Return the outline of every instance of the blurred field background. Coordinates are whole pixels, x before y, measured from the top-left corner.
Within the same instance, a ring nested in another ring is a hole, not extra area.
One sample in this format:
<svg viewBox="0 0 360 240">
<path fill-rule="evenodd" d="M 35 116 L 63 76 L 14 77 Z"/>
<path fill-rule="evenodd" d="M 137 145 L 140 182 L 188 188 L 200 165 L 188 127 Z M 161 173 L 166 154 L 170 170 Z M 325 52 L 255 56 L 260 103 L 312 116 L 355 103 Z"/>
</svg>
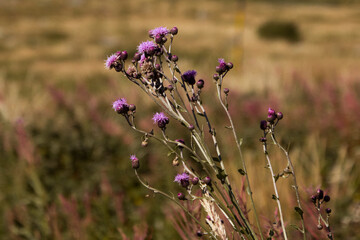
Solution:
<svg viewBox="0 0 360 240">
<path fill-rule="evenodd" d="M 174 43 L 174 51 L 183 70 L 196 69 L 199 76 L 205 79 L 206 104 L 217 127 L 227 166 L 232 171 L 232 181 L 241 187 L 241 177 L 237 172 L 238 162 L 234 145 L 228 135 L 219 105 L 213 102 L 212 76 L 219 56 L 234 63 L 235 67 L 228 75 L 225 86 L 230 88 L 230 106 L 240 135 L 244 140 L 244 150 L 258 210 L 264 219 L 274 220 L 275 202 L 271 200 L 272 190 L 269 173 L 265 168 L 264 158 L 258 139 L 261 135 L 258 122 L 266 116 L 267 107 L 273 107 L 283 112 L 285 117 L 278 127 L 278 138 L 289 149 L 294 162 L 301 191 L 305 203 L 317 187 L 322 187 L 332 198 L 328 205 L 334 210 L 331 221 L 336 239 L 360 239 L 360 166 L 360 5 L 355 1 L 259 1 L 171 0 L 102 1 L 90 0 L 44 0 L 32 1 L 0 0 L 0 239 L 124 239 L 124 235 L 137 240 L 148 234 L 154 239 L 180 239 L 169 217 L 170 204 L 161 197 L 150 194 L 137 182 L 130 165 L 129 155 L 135 153 L 141 160 L 140 174 L 162 190 L 176 192 L 177 185 L 172 181 L 177 169 L 171 170 L 171 161 L 158 145 L 151 143 L 147 149 L 140 148 L 141 137 L 130 130 L 124 120 L 112 111 L 111 104 L 115 98 L 124 97 L 137 105 L 137 120 L 143 128 L 150 130 L 152 113 L 159 110 L 142 93 L 114 71 L 105 71 L 103 63 L 107 56 L 118 50 L 126 50 L 133 56 L 138 43 L 148 38 L 147 31 L 157 26 L 178 27 L 179 31 Z M 293 210 L 294 199 L 287 180 L 279 180 L 286 218 L 296 224 L 296 217 Z M 270 152 L 279 172 L 285 167 L 284 158 L 274 150 Z M 326 239 L 315 230 L 312 239 Z M 177 138 L 181 133 L 172 132 L 170 136 Z"/>
</svg>

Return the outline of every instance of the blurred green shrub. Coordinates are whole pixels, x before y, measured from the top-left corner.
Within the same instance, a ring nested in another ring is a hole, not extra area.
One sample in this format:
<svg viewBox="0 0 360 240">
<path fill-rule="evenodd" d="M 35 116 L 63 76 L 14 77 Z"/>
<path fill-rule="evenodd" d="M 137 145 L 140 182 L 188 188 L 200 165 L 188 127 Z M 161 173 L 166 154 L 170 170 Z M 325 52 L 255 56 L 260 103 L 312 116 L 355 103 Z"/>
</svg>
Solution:
<svg viewBox="0 0 360 240">
<path fill-rule="evenodd" d="M 290 21 L 274 20 L 269 20 L 262 24 L 258 29 L 258 35 L 262 38 L 268 40 L 285 40 L 293 43 L 301 41 L 301 35 L 298 27 L 296 23 Z"/>
</svg>

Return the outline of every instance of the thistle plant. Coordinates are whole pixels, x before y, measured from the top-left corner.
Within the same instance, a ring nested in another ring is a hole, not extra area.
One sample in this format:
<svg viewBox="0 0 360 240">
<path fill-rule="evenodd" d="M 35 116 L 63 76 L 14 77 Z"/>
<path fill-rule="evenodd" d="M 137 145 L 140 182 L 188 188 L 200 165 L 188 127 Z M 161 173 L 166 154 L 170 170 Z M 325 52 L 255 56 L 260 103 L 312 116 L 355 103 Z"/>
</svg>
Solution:
<svg viewBox="0 0 360 240">
<path fill-rule="evenodd" d="M 224 79 L 234 66 L 220 57 L 211 81 L 197 79 L 197 71 L 192 69 L 184 71 L 178 66 L 179 57 L 173 53 L 173 43 L 179 31 L 175 26 L 170 30 L 164 26 L 149 31 L 150 40 L 144 41 L 138 45 L 137 51 L 130 61 L 127 51 L 119 51 L 109 56 L 105 63 L 106 69 L 113 69 L 123 75 L 131 82 L 141 89 L 158 107 L 158 111 L 152 117 L 155 129 L 140 129 L 136 123 L 136 105 L 128 104 L 126 98 L 120 98 L 113 103 L 113 109 L 124 118 L 130 127 L 137 133 L 142 135 L 142 146 L 146 147 L 149 141 L 157 141 L 165 146 L 174 157 L 172 164 L 178 173 L 174 178 L 174 182 L 178 184 L 183 190 L 177 193 L 166 193 L 142 179 L 137 170 L 141 165 L 141 160 L 132 153 L 130 160 L 136 176 L 142 185 L 157 194 L 161 195 L 177 204 L 183 211 L 191 217 L 197 226 L 198 231 L 193 235 L 210 239 L 273 239 L 272 231 L 265 235 L 258 216 L 245 160 L 243 156 L 241 142 L 237 135 L 236 128 L 228 107 L 228 98 L 230 90 L 223 87 Z M 266 167 L 270 170 L 274 191 L 273 198 L 277 203 L 280 219 L 281 235 L 282 239 L 289 239 L 288 232 L 281 205 L 281 199 L 276 183 L 280 176 L 291 175 L 297 204 L 294 208 L 300 217 L 301 227 L 295 226 L 306 240 L 306 233 L 302 208 L 294 168 L 288 152 L 280 145 L 275 136 L 275 128 L 284 115 L 280 112 L 276 113 L 273 109 L 269 109 L 267 120 L 261 121 L 260 126 L 264 134 L 260 140 L 263 145 L 263 149 L 267 162 Z M 246 187 L 251 210 L 254 218 L 250 219 L 244 205 L 247 201 L 241 201 L 236 194 L 228 176 L 216 130 L 209 117 L 203 102 L 203 86 L 212 82 L 215 86 L 216 96 L 227 118 L 228 128 L 232 133 L 242 168 L 237 171 L 243 176 Z M 268 143 L 269 139 L 284 153 L 286 166 L 281 173 L 276 173 L 272 167 L 268 149 Z M 182 139 L 171 139 L 168 134 L 174 124 L 189 136 L 190 141 L 186 142 Z M 206 216 L 200 219 L 192 214 L 184 202 L 201 205 Z M 321 204 L 319 196 L 316 207 L 320 208 Z M 328 224 L 323 221 L 331 234 Z"/>
</svg>

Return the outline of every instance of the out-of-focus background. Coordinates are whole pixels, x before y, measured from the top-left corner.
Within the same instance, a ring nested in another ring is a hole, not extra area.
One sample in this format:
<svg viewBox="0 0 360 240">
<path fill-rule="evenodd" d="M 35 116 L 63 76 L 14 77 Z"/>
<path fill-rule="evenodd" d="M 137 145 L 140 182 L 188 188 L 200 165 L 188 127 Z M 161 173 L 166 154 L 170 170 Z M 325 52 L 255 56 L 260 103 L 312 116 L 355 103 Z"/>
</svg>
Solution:
<svg viewBox="0 0 360 240">
<path fill-rule="evenodd" d="M 234 63 L 234 68 L 228 75 L 224 86 L 230 88 L 229 103 L 240 135 L 244 140 L 243 149 L 247 163 L 258 210 L 264 221 L 274 219 L 275 202 L 271 200 L 272 190 L 269 173 L 265 168 L 264 158 L 258 139 L 261 135 L 258 122 L 266 116 L 268 106 L 284 112 L 284 118 L 278 126 L 278 138 L 289 149 L 294 162 L 302 195 L 306 203 L 316 188 L 321 187 L 332 197 L 327 207 L 332 208 L 331 222 L 336 239 L 359 239 L 360 213 L 360 168 L 358 163 L 360 155 L 360 5 L 355 1 L 282 1 L 150 0 L 117 1 L 77 0 L 40 0 L 34 1 L 0 0 L 0 239 L 125 239 L 125 235 L 136 240 L 150 234 L 153 239 L 180 239 L 169 217 L 172 206 L 162 197 L 154 196 L 138 183 L 130 165 L 129 155 L 135 153 L 141 160 L 140 174 L 150 183 L 165 191 L 175 192 L 178 187 L 173 181 L 174 175 L 181 170 L 173 168 L 163 148 L 152 143 L 145 149 L 140 146 L 141 136 L 129 130 L 125 121 L 111 109 L 111 104 L 117 97 L 126 97 L 129 102 L 137 105 L 137 120 L 140 126 L 148 130 L 152 128 L 151 115 L 159 109 L 119 73 L 104 70 L 104 59 L 117 50 L 127 50 L 132 57 L 140 42 L 148 39 L 148 30 L 161 26 L 180 28 L 173 45 L 182 70 L 197 69 L 199 77 L 205 79 L 205 103 L 217 127 L 221 146 L 224 150 L 225 164 L 231 171 L 233 183 L 240 187 L 242 177 L 236 172 L 238 161 L 234 145 L 224 127 L 226 120 L 214 98 L 212 76 L 219 57 Z M 292 192 L 286 180 L 279 180 L 288 224 L 297 223 Z M 274 150 L 272 157 L 279 172 L 285 165 L 283 157 Z M 313 226 L 312 239 L 326 239 Z M 171 136 L 175 138 L 182 133 L 172 132 Z"/>
</svg>

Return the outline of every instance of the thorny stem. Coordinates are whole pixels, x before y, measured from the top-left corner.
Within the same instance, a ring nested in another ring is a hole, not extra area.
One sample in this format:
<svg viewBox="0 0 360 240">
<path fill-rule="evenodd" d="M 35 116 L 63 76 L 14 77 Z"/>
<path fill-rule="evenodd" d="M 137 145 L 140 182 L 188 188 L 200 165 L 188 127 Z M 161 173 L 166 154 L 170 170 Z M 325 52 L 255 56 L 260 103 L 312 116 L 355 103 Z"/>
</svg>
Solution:
<svg viewBox="0 0 360 240">
<path fill-rule="evenodd" d="M 295 191 L 298 207 L 303 211 L 301 204 L 300 197 L 298 189 L 298 186 L 294 169 L 292 162 L 289 155 L 288 151 L 281 146 L 275 138 L 274 129 L 272 129 L 271 132 L 271 137 L 275 145 L 279 147 L 284 153 L 288 162 L 288 166 L 289 166 L 293 177 L 293 181 L 294 183 L 293 187 Z M 302 214 L 300 215 L 301 219 L 302 227 L 303 239 L 306 240 L 306 231 L 304 221 Z"/>
<path fill-rule="evenodd" d="M 287 236 L 284 222 L 283 217 L 281 205 L 277 188 L 276 183 L 275 177 L 271 163 L 268 153 L 267 149 L 267 145 L 265 141 L 263 144 L 263 149 L 267 162 L 267 166 L 269 169 L 270 170 L 273 184 L 273 187 L 275 192 L 275 196 L 279 211 L 280 216 L 281 226 L 283 231 L 284 239 L 287 240 Z"/>
<path fill-rule="evenodd" d="M 221 98 L 221 93 L 222 81 L 223 77 L 221 77 L 220 82 L 219 84 L 216 84 L 217 88 L 217 94 L 220 102 L 226 113 L 231 126 L 231 128 L 237 147 L 245 174 L 246 180 L 248 187 L 248 191 L 247 191 L 250 197 L 251 202 L 253 210 L 254 210 L 255 219 L 259 233 L 260 236 L 262 240 L 263 240 L 263 237 L 261 229 L 260 223 L 256 209 L 251 188 L 250 181 L 248 175 L 245 161 L 242 154 L 241 145 L 237 136 L 235 127 L 233 123 L 232 118 L 229 111 L 228 112 L 228 108 Z"/>
<path fill-rule="evenodd" d="M 176 202 L 175 198 L 167 194 L 166 193 L 152 187 L 148 184 L 143 181 L 140 177 L 137 172 L 137 170 L 135 170 L 135 174 L 137 177 L 140 183 L 146 188 L 154 192 L 155 194 L 159 194 L 165 197 L 174 202 L 180 207 L 181 207 L 183 211 L 184 211 L 198 224 L 205 230 L 212 235 L 213 238 L 216 239 L 215 235 L 213 235 L 212 231 L 207 230 L 207 227 L 202 223 L 194 216 L 181 204 L 177 201 Z"/>
</svg>

